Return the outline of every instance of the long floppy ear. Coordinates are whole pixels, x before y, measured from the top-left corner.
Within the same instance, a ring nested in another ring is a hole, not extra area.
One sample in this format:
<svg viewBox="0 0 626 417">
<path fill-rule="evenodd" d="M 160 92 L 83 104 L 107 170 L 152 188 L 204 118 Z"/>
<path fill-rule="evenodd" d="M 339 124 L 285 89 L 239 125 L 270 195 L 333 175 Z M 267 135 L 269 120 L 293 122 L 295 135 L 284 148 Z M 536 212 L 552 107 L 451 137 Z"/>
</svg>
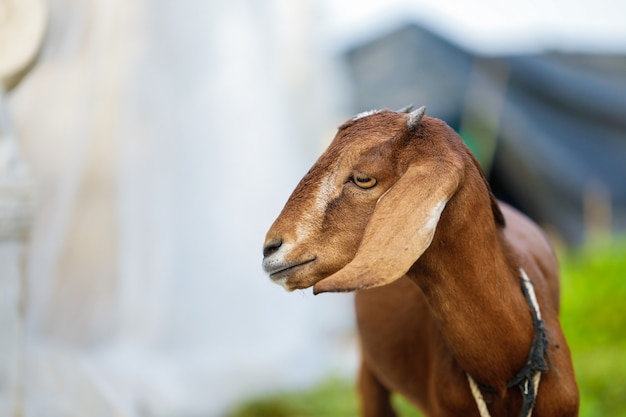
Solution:
<svg viewBox="0 0 626 417">
<path fill-rule="evenodd" d="M 411 165 L 398 181 L 379 199 L 372 216 L 367 225 L 360 245 L 352 261 L 339 271 L 315 284 L 313 293 L 332 292 L 344 292 L 380 286 L 393 282 L 403 276 L 430 245 L 443 209 L 458 188 L 462 175 L 462 167 L 452 164 L 441 165 L 441 160 Z"/>
</svg>

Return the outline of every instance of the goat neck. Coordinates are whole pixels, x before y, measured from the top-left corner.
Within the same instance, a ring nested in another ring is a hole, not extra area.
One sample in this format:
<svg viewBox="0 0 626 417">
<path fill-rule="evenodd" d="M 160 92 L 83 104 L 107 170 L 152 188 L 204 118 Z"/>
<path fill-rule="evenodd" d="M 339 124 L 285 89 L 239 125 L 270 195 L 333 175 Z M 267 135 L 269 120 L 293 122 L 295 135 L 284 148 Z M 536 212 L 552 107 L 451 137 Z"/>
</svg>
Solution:
<svg viewBox="0 0 626 417">
<path fill-rule="evenodd" d="M 407 274 L 422 290 L 446 341 L 461 367 L 479 382 L 495 389 L 503 395 L 507 384 L 523 366 L 527 359 L 533 336 L 532 318 L 520 287 L 518 263 L 509 249 L 502 234 L 502 226 L 497 224 L 502 217 L 472 156 L 467 154 L 464 181 L 443 212 L 432 243 Z"/>
</svg>

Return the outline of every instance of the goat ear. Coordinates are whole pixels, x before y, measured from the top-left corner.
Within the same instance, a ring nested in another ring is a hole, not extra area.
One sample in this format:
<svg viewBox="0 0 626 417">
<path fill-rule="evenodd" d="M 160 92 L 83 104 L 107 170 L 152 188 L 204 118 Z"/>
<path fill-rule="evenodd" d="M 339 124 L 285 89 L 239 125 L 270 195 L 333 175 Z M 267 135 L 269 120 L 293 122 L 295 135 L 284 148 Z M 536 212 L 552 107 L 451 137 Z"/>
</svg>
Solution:
<svg viewBox="0 0 626 417">
<path fill-rule="evenodd" d="M 372 216 L 367 225 L 360 245 L 352 261 L 339 271 L 315 284 L 313 293 L 330 292 L 344 292 L 380 286 L 391 283 L 404 275 L 431 244 L 438 223 L 444 207 L 457 190 L 461 180 L 462 168 L 450 164 L 442 166 L 439 160 L 438 163 L 423 163 L 410 166 L 402 176 L 379 200 Z"/>
</svg>

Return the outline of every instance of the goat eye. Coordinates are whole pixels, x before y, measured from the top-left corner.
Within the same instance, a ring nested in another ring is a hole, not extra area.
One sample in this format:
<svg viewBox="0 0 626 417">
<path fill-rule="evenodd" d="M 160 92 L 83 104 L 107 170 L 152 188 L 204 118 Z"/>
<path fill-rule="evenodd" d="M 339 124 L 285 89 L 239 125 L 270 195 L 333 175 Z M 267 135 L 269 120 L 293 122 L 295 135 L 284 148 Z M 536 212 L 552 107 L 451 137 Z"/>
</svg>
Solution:
<svg viewBox="0 0 626 417">
<path fill-rule="evenodd" d="M 363 189 L 368 189 L 373 187 L 377 184 L 377 180 L 366 175 L 365 174 L 355 173 L 352 178 L 354 183 L 359 187 Z"/>
</svg>

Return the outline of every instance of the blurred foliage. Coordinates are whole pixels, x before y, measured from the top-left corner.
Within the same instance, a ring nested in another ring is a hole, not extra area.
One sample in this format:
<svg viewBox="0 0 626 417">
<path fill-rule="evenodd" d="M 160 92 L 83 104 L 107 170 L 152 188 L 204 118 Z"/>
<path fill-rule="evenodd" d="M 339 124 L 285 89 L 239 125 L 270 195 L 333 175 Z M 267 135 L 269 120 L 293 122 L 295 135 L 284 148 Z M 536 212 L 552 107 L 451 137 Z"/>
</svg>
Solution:
<svg viewBox="0 0 626 417">
<path fill-rule="evenodd" d="M 351 382 L 336 378 L 332 378 L 309 390 L 301 391 L 276 393 L 266 397 L 254 399 L 236 407 L 227 417 L 355 417 L 359 415 L 355 385 Z M 420 413 L 399 396 L 393 396 L 394 407 L 402 417 L 422 417 Z"/>
<path fill-rule="evenodd" d="M 289 392 L 279 393 L 266 397 L 252 400 L 238 407 L 231 413 L 230 417 L 327 417 L 357 416 L 357 400 L 353 386 L 348 382 L 333 378 L 310 390 L 298 392 Z"/>
<path fill-rule="evenodd" d="M 613 243 L 600 243 L 575 251 L 561 253 L 562 293 L 561 323 L 571 349 L 581 396 L 581 417 L 611 416 L 626 417 L 626 240 L 623 239 Z"/>
<path fill-rule="evenodd" d="M 561 262 L 562 288 L 561 322 L 571 349 L 581 395 L 580 417 L 597 417 L 601 416 L 626 417 L 626 240 L 621 240 L 616 243 L 600 243 L 577 250 L 562 250 L 559 256 Z M 336 379 L 330 379 L 311 390 L 279 393 L 266 397 L 252 400 L 235 408 L 228 417 L 353 417 L 358 415 L 358 403 L 353 383 Z M 394 406 L 401 417 L 420 417 L 418 413 L 401 398 L 394 397 Z"/>
</svg>

